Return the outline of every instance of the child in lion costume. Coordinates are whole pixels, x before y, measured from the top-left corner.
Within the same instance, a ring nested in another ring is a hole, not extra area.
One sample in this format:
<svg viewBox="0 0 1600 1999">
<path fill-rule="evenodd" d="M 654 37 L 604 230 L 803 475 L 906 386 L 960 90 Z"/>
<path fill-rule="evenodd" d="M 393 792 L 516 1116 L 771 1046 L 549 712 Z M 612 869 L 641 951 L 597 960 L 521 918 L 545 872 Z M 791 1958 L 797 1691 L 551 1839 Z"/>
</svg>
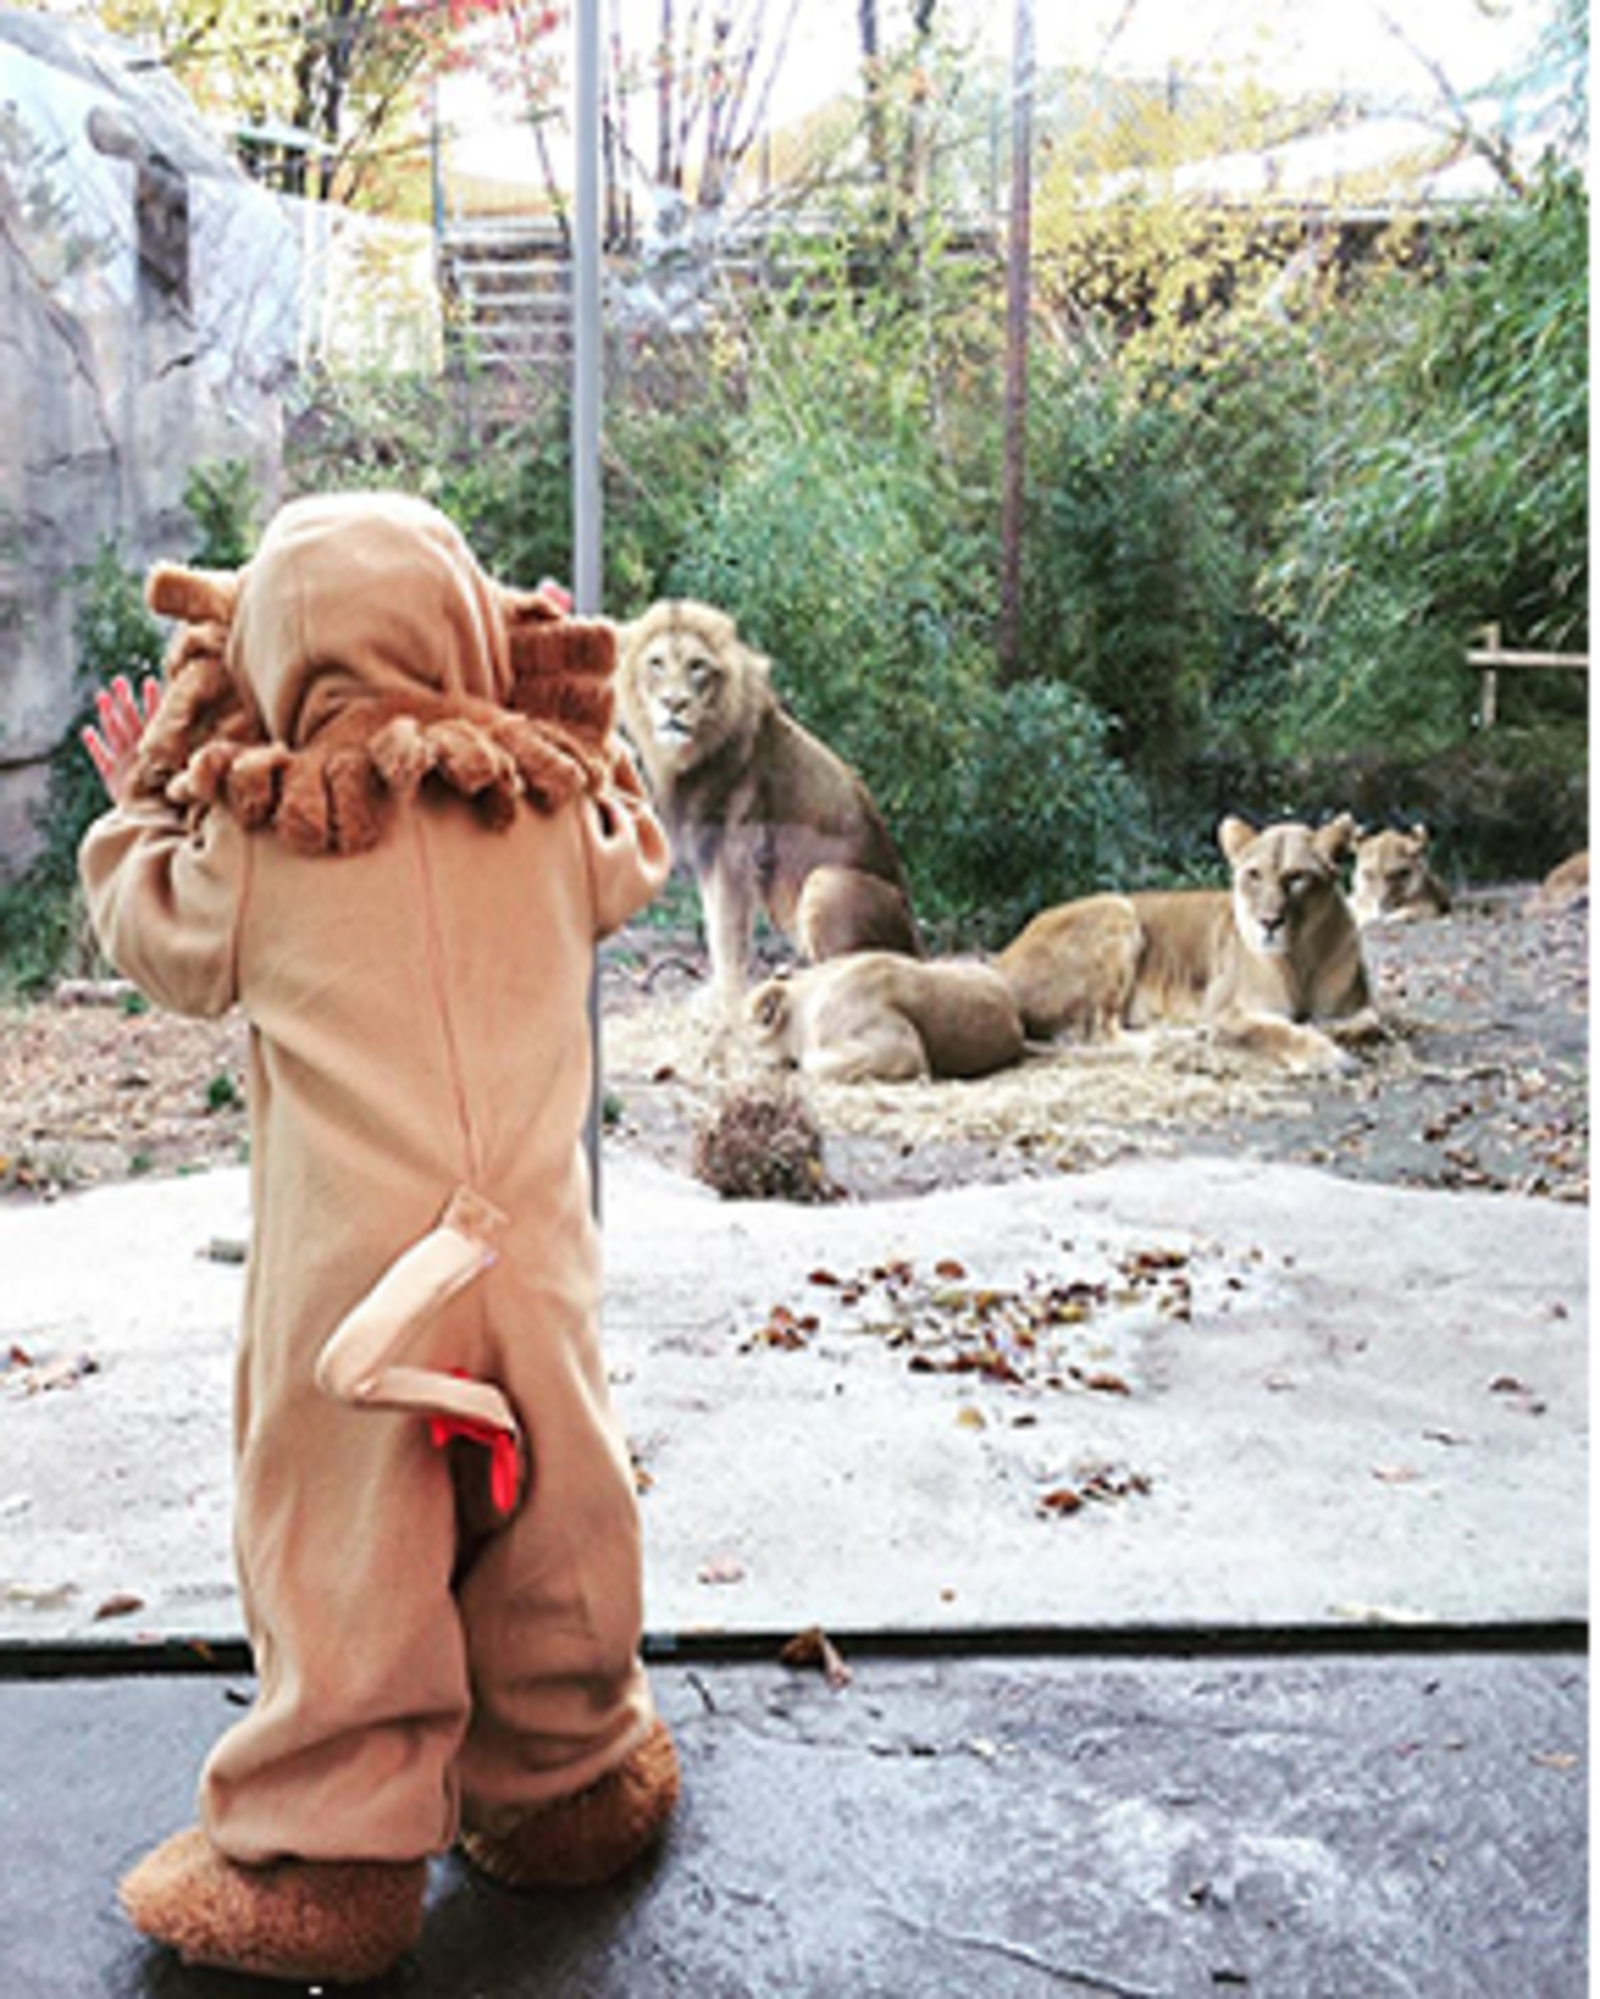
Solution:
<svg viewBox="0 0 1600 1999">
<path fill-rule="evenodd" d="M 169 656 L 165 694 L 114 684 L 87 742 L 114 804 L 85 837 L 80 864 L 95 928 L 111 959 L 158 1003 L 195 1015 L 241 1006 L 250 1023 L 253 1231 L 236 1386 L 236 1543 L 243 1603 L 261 1684 L 255 1706 L 212 1751 L 201 1782 L 200 1826 L 166 1840 L 121 1885 L 132 1922 L 191 1962 L 284 1979 L 356 1982 L 383 1973 L 419 1936 L 428 1856 L 458 1839 L 478 1867 L 514 1887 L 594 1883 L 621 1869 L 659 1835 L 677 1797 L 677 1759 L 640 1665 L 640 1544 L 630 1460 L 609 1408 L 598 1341 L 599 1259 L 582 1138 L 591 1076 L 586 1000 L 594 941 L 650 898 L 667 875 L 667 845 L 612 730 L 614 634 L 489 580 L 454 527 L 421 501 L 352 494 L 289 504 L 237 577 L 158 568 L 148 590 L 153 607 L 188 621 Z"/>
</svg>

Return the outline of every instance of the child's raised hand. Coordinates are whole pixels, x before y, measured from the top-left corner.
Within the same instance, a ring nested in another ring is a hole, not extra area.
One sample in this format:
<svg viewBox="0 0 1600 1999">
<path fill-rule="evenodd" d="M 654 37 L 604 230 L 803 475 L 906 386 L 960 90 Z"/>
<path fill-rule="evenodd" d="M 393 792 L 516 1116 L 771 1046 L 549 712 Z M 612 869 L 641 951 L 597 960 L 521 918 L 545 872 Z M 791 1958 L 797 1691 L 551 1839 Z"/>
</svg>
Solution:
<svg viewBox="0 0 1600 1999">
<path fill-rule="evenodd" d="M 123 802 L 140 740 L 160 707 L 164 691 L 159 679 L 146 677 L 137 696 L 127 678 L 119 674 L 107 689 L 97 692 L 95 699 L 99 725 L 84 727 L 80 737 L 113 803 Z"/>
</svg>

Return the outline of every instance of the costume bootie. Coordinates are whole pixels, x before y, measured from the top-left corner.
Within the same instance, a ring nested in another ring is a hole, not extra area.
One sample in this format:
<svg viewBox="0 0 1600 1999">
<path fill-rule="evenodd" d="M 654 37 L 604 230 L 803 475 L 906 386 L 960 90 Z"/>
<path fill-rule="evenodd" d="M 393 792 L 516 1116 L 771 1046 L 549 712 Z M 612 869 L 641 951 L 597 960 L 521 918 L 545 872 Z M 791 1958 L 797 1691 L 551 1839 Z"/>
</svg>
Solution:
<svg viewBox="0 0 1600 1999">
<path fill-rule="evenodd" d="M 680 1795 L 679 1766 L 674 1744 L 665 1724 L 657 1720 L 639 1745 L 621 1765 L 584 1790 L 534 1810 L 492 1830 L 468 1826 L 461 1836 L 462 1851 L 479 1870 L 505 1885 L 521 1889 L 598 1886 L 621 1872 L 660 1837 Z"/>
<path fill-rule="evenodd" d="M 140 1862 L 120 1883 L 119 1897 L 133 1925 L 145 1935 L 174 1949 L 185 1962 L 269 1978 L 347 1984 L 376 1979 L 416 1942 L 421 1930 L 427 1862 L 284 1860 L 258 1867 L 233 1863 L 197 1827 L 172 1836 Z"/>
</svg>

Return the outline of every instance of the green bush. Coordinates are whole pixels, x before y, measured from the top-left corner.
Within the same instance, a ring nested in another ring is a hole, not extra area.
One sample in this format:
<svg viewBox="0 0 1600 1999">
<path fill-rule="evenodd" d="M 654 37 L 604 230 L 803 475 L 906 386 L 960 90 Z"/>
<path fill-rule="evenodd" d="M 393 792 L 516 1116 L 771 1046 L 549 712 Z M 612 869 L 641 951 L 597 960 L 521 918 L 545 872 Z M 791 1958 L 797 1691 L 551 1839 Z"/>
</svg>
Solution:
<svg viewBox="0 0 1600 1999">
<path fill-rule="evenodd" d="M 937 814 L 920 829 L 919 849 L 931 859 L 937 910 L 955 909 L 965 915 L 961 942 L 999 946 L 1043 907 L 1099 890 L 1135 886 L 1155 863 L 1156 843 L 1145 791 L 1109 751 L 1107 720 L 1076 692 L 1057 683 L 1034 681 L 980 689 L 968 712 L 965 739 L 937 798 Z"/>
<path fill-rule="evenodd" d="M 234 569 L 248 561 L 259 536 L 260 495 L 250 466 L 244 460 L 230 459 L 194 467 L 185 485 L 184 503 L 199 537 L 188 559 L 202 568 Z"/>
<path fill-rule="evenodd" d="M 1470 728 L 1476 688 L 1462 656 L 1483 624 L 1497 622 L 1508 646 L 1586 651 L 1588 618 L 1588 199 L 1577 175 L 1548 172 L 1528 200 L 1503 203 L 1436 237 L 1434 269 L 1387 272 L 1353 308 L 1327 321 L 1323 356 L 1329 390 L 1314 480 L 1287 518 L 1263 577 L 1264 601 L 1292 638 L 1298 661 L 1284 709 L 1285 732 L 1339 751 L 1374 741 L 1420 753 L 1458 743 Z M 1584 697 L 1566 676 L 1543 676 L 1514 692 L 1527 722 L 1566 716 L 1581 729 Z"/>
<path fill-rule="evenodd" d="M 1064 680 L 1113 720 L 1112 742 L 1124 762 L 1159 782 L 1197 745 L 1206 725 L 1210 700 L 1228 670 L 1237 620 L 1250 601 L 1249 545 L 1236 524 L 1210 453 L 1198 445 L 1193 411 L 1164 400 L 1145 400 L 1099 368 L 1059 377 L 1041 415 L 1034 444 L 1036 499 L 1028 554 L 1030 659 L 1035 671 Z"/>
<path fill-rule="evenodd" d="M 50 761 L 46 797 L 35 819 L 42 838 L 41 850 L 22 876 L 0 896 L 0 984 L 15 992 L 38 992 L 64 972 L 90 969 L 95 953 L 84 922 L 77 884 L 76 853 L 88 825 L 106 805 L 104 789 L 80 742 L 80 730 L 94 719 L 93 693 L 119 672 L 135 681 L 159 668 L 163 647 L 159 626 L 144 605 L 141 579 L 123 566 L 114 548 L 107 542 L 77 580 L 82 591 L 75 626 L 77 713 Z"/>
</svg>

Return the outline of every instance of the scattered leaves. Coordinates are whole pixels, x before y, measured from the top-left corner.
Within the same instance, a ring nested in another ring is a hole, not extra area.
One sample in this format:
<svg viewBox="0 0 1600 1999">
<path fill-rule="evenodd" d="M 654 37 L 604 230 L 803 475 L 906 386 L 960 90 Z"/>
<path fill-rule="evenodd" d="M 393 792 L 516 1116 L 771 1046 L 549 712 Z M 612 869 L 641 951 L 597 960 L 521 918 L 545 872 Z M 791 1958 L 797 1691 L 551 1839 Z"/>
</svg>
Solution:
<svg viewBox="0 0 1600 1999">
<path fill-rule="evenodd" d="M 1087 1463 L 1076 1468 L 1071 1480 L 1049 1489 L 1038 1501 L 1038 1510 L 1047 1516 L 1074 1515 L 1090 1503 L 1106 1503 L 1149 1494 L 1153 1483 L 1147 1475 L 1108 1463 Z"/>
<path fill-rule="evenodd" d="M 770 1347 L 785 1351 L 801 1350 L 806 1346 L 810 1335 L 819 1330 L 820 1322 L 815 1314 L 796 1314 L 789 1308 L 781 1304 L 773 1307 L 765 1324 L 747 1340 L 741 1344 L 740 1351 L 748 1351 L 756 1347 Z"/>
<path fill-rule="evenodd" d="M 849 1276 L 823 1266 L 809 1271 L 806 1282 L 857 1317 L 845 1330 L 877 1337 L 888 1349 L 903 1352 L 912 1373 L 974 1376 L 1006 1386 L 1133 1396 L 1137 1388 L 1127 1372 L 1103 1363 L 1109 1348 L 1104 1336 L 1085 1350 L 1086 1332 L 1116 1312 L 1137 1309 L 1182 1322 L 1193 1315 L 1189 1249 L 1156 1245 L 1127 1251 L 1117 1262 L 1115 1279 L 1069 1275 L 1050 1280 L 1032 1275 L 1015 1285 L 974 1283 L 967 1263 L 950 1253 L 932 1260 L 924 1277 L 910 1258 L 893 1256 Z M 777 1305 L 742 1348 L 799 1349 L 821 1328 L 816 1315 Z"/>
</svg>

